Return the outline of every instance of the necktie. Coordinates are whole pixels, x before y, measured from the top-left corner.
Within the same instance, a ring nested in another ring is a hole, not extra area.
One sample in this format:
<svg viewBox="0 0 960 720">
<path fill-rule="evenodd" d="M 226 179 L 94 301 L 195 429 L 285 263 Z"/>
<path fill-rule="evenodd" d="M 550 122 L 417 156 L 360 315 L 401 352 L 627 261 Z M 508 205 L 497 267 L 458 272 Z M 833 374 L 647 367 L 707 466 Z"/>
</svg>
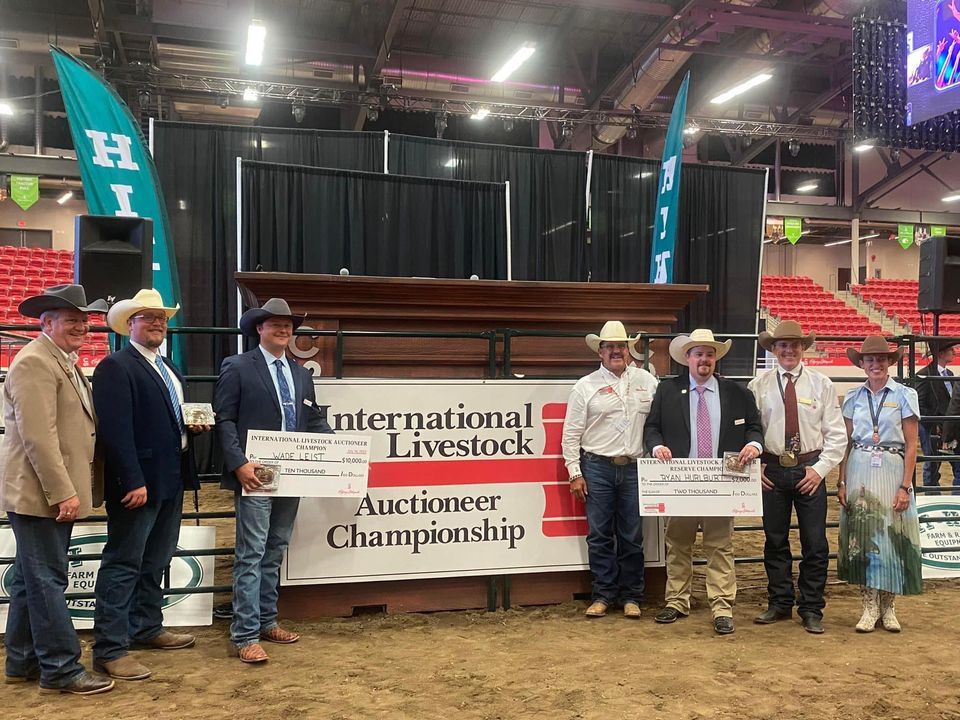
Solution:
<svg viewBox="0 0 960 720">
<path fill-rule="evenodd" d="M 798 449 L 793 447 L 794 442 L 794 438 L 798 438 L 800 430 L 799 426 L 798 405 L 794 379 L 792 374 L 786 372 L 785 377 L 787 382 L 784 392 L 785 422 L 785 450 Z"/>
<path fill-rule="evenodd" d="M 707 388 L 704 386 L 696 386 L 695 389 L 699 395 L 697 409 L 697 458 L 708 458 L 713 457 L 712 446 L 712 439 L 711 422 L 706 400 L 705 395 Z"/>
<path fill-rule="evenodd" d="M 296 411 L 290 389 L 283 372 L 283 365 L 282 360 L 278 359 L 274 361 L 276 369 L 277 378 L 285 424 L 286 431 L 291 432 L 295 432 L 297 428 L 296 419 Z"/>
<path fill-rule="evenodd" d="M 951 377 L 954 375 L 949 368 L 944 368 L 942 375 L 945 377 Z M 948 394 L 952 396 L 952 383 L 948 381 L 944 383 L 946 387 Z"/>
<path fill-rule="evenodd" d="M 181 433 L 184 428 L 181 405 L 171 376 L 163 361 L 161 356 L 157 354 L 155 361 L 160 374 L 167 389 Z"/>
</svg>

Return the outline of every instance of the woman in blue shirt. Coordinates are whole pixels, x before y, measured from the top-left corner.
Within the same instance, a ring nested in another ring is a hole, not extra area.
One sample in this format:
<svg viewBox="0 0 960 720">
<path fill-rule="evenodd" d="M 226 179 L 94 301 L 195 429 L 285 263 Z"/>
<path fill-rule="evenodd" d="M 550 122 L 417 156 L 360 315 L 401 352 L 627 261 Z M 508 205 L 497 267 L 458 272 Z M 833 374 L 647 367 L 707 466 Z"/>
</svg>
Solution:
<svg viewBox="0 0 960 720">
<path fill-rule="evenodd" d="M 872 632 L 878 623 L 891 632 L 899 632 L 901 628 L 895 614 L 894 596 L 898 594 L 918 594 L 922 591 L 919 529 L 913 487 L 917 448 L 919 408 L 916 391 L 894 381 L 889 374 L 889 367 L 901 358 L 902 349 L 891 352 L 883 336 L 869 336 L 858 351 L 849 347 L 847 354 L 852 363 L 863 368 L 868 381 L 846 394 L 842 408 L 848 435 L 846 456 L 841 464 L 838 494 L 841 507 L 838 573 L 840 579 L 862 586 L 863 614 L 856 627 L 857 632 Z"/>
</svg>

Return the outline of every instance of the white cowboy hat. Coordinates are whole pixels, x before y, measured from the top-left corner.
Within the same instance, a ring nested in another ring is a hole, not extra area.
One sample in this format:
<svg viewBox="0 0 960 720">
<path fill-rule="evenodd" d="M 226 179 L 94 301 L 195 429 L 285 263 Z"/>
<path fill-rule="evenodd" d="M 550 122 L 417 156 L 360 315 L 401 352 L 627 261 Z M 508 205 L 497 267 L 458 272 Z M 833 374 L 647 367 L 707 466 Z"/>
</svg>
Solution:
<svg viewBox="0 0 960 720">
<path fill-rule="evenodd" d="M 638 350 L 636 346 L 640 343 L 641 337 L 639 332 L 634 340 L 634 344 L 629 347 L 629 351 L 632 357 L 636 360 L 643 361 L 644 359 L 644 354 Z M 651 358 L 654 356 L 654 352 L 648 345 L 647 356 Z"/>
<path fill-rule="evenodd" d="M 729 352 L 733 341 L 729 339 L 724 342 L 716 341 L 711 330 L 699 328 L 691 332 L 689 336 L 681 335 L 673 339 L 669 346 L 669 355 L 677 362 L 682 365 L 687 366 L 687 352 L 694 347 L 703 346 L 713 347 L 716 352 L 716 359 L 719 360 Z"/>
<path fill-rule="evenodd" d="M 153 288 L 140 290 L 133 298 L 119 301 L 112 306 L 107 314 L 107 324 L 115 332 L 126 337 L 130 334 L 128 323 L 129 318 L 141 310 L 160 310 L 164 312 L 168 319 L 174 316 L 180 309 L 179 303 L 174 307 L 165 306 L 159 292 Z"/>
<path fill-rule="evenodd" d="M 599 335 L 593 334 L 592 333 L 585 336 L 585 343 L 595 352 L 599 352 L 599 347 L 602 342 L 626 342 L 629 348 L 633 348 L 640 336 L 633 338 L 629 337 L 623 324 L 621 321 L 607 321 L 604 325 Z"/>
</svg>

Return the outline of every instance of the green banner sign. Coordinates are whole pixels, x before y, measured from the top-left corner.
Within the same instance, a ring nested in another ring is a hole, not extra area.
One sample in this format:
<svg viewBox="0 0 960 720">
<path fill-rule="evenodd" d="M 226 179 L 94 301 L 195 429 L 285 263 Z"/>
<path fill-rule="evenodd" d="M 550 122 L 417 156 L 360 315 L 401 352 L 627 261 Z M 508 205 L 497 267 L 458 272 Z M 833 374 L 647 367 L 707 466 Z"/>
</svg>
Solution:
<svg viewBox="0 0 960 720">
<path fill-rule="evenodd" d="M 11 199 L 26 212 L 39 198 L 39 178 L 36 176 L 28 176 L 12 175 L 10 180 L 11 184 Z"/>
<path fill-rule="evenodd" d="M 784 234 L 791 244 L 796 244 L 802 235 L 802 218 L 797 218 L 788 217 L 784 219 Z"/>
<path fill-rule="evenodd" d="M 898 224 L 897 240 L 903 249 L 908 249 L 914 242 L 914 224 Z"/>
<path fill-rule="evenodd" d="M 947 232 L 947 227 L 945 226 L 934 225 L 930 227 L 930 232 L 931 236 L 946 236 Z"/>
</svg>

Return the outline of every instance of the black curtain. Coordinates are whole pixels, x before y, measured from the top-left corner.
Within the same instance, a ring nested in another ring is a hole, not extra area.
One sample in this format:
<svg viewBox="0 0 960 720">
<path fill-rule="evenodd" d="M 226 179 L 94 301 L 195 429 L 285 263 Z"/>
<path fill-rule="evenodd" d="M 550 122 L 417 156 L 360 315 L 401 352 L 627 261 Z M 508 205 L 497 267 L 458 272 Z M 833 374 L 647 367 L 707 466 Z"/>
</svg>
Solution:
<svg viewBox="0 0 960 720">
<path fill-rule="evenodd" d="M 342 267 L 357 275 L 446 277 L 466 279 L 475 274 L 484 279 L 506 279 L 506 230 L 504 189 L 502 185 L 245 161 L 241 171 L 242 213 L 242 268 L 284 272 L 337 273 Z"/>
<path fill-rule="evenodd" d="M 501 183 L 510 182 L 511 214 L 512 280 L 579 281 L 587 279 L 585 225 L 586 155 L 582 153 L 448 141 L 391 134 L 388 144 L 389 172 L 425 177 Z"/>
<path fill-rule="evenodd" d="M 359 170 L 383 171 L 383 135 L 374 133 L 225 126 L 196 123 L 156 122 L 154 126 L 154 156 L 168 212 L 172 241 L 177 257 L 184 325 L 230 327 L 236 323 L 236 288 L 233 277 L 236 265 L 236 159 L 324 165 Z M 233 337 L 201 335 L 190 337 L 186 343 L 189 371 L 194 374 L 213 374 L 219 371 L 219 360 L 236 351 L 236 341 Z"/>
<path fill-rule="evenodd" d="M 693 302 L 679 318 L 678 332 L 701 326 L 724 333 L 753 333 L 756 320 L 765 191 L 764 171 L 686 164 L 682 166 L 674 282 L 710 285 L 710 292 Z M 591 182 L 591 269 L 593 281 L 649 282 L 650 246 L 655 217 L 660 162 L 595 154 Z M 753 341 L 735 341 L 731 352 L 724 361 L 723 371 L 732 375 L 753 373 Z"/>
</svg>

